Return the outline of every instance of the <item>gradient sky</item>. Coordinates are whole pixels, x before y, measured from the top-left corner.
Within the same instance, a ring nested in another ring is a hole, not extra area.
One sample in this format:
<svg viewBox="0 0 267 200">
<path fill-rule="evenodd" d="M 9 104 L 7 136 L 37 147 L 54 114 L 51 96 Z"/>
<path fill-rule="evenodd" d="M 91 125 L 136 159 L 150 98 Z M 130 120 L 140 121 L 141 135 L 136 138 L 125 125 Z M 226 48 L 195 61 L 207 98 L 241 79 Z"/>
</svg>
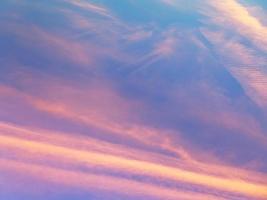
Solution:
<svg viewBox="0 0 267 200">
<path fill-rule="evenodd" d="M 267 200 L 267 4 L 264 0 L 43 0 L 1 0 L 0 5 L 0 200 L 196 200 Z"/>
</svg>

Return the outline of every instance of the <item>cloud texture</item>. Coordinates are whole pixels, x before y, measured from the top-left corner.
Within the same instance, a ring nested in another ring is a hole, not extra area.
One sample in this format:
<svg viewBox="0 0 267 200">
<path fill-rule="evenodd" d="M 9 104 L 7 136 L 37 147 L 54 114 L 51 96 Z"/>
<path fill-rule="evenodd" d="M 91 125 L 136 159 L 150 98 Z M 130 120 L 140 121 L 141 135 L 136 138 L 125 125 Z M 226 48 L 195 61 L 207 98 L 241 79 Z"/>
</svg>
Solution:
<svg viewBox="0 0 267 200">
<path fill-rule="evenodd" d="M 27 199 L 41 200 L 80 199 L 112 200 L 123 199 L 212 200 L 262 200 L 267 199 L 267 55 L 267 27 L 265 19 L 266 4 L 260 1 L 232 0 L 219 1 L 207 0 L 202 1 L 164 0 L 131 1 L 95 0 L 34 1 L 28 0 L 22 2 L 3 0 L 0 4 L 0 186 L 0 199 L 16 200 Z"/>
</svg>

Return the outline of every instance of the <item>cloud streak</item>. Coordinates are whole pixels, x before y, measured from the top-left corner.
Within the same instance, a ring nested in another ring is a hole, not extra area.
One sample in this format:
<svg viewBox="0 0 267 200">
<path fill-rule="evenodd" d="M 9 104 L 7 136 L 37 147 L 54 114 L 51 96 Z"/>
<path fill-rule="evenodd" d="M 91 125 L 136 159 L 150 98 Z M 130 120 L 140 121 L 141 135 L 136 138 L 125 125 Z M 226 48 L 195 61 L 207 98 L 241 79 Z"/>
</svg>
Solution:
<svg viewBox="0 0 267 200">
<path fill-rule="evenodd" d="M 204 30 L 204 34 L 206 34 L 209 41 L 215 46 L 215 50 L 220 55 L 222 64 L 228 67 L 232 75 L 237 79 L 247 92 L 248 96 L 255 101 L 255 103 L 264 108 L 266 104 L 266 95 L 264 89 L 266 73 L 264 69 L 266 67 L 267 51 L 266 45 L 267 43 L 266 37 L 267 33 L 267 27 L 253 14 L 251 9 L 234 0 L 228 0 L 219 2 L 207 1 L 208 6 L 217 12 L 209 11 L 204 15 L 209 15 L 210 20 L 214 26 L 218 28 L 216 31 L 207 30 Z M 245 41 L 250 41 L 247 45 Z M 256 79 L 255 74 L 258 74 Z"/>
<path fill-rule="evenodd" d="M 179 0 L 123 1 L 117 4 L 105 0 L 101 1 L 69 0 L 31 4 L 25 1 L 18 6 L 13 6 L 13 2 L 4 0 L 3 8 L 12 8 L 12 12 L 0 13 L 0 19 L 4 16 L 8 21 L 0 20 L 0 25 L 4 27 L 0 32 L 0 51 L 6 58 L 0 60 L 0 193 L 7 195 L 23 195 L 25 191 L 31 196 L 35 192 L 30 185 L 36 185 L 41 190 L 55 189 L 59 194 L 68 191 L 75 196 L 74 192 L 107 196 L 107 199 L 162 199 L 176 200 L 181 199 L 193 200 L 198 199 L 265 200 L 267 196 L 267 180 L 266 137 L 267 73 L 265 69 L 267 58 L 266 38 L 267 28 L 251 8 L 235 0 L 218 1 L 206 0 L 200 2 Z M 40 9 L 40 15 L 36 16 L 37 8 Z M 140 11 L 138 16 L 134 12 Z"/>
<path fill-rule="evenodd" d="M 146 177 L 150 177 L 167 181 L 173 181 L 177 183 L 187 183 L 206 188 L 204 194 L 208 191 L 208 188 L 227 193 L 228 195 L 233 194 L 238 194 L 246 196 L 250 196 L 256 198 L 264 198 L 267 194 L 266 185 L 262 183 L 252 181 L 248 179 L 241 179 L 233 177 L 229 178 L 203 173 L 196 171 L 191 171 L 177 166 L 175 167 L 149 161 L 132 159 L 125 157 L 113 155 L 108 153 L 102 153 L 89 150 L 85 150 L 64 146 L 57 144 L 57 140 L 50 141 L 39 135 L 38 140 L 34 139 L 26 139 L 27 134 L 24 134 L 19 137 L 11 134 L 7 135 L 1 133 L 0 140 L 1 147 L 16 155 L 24 162 L 35 162 L 38 160 L 48 164 L 50 159 L 57 163 L 68 163 L 68 165 L 80 166 L 77 168 L 97 168 L 102 169 L 106 172 L 115 170 L 121 173 L 132 174 L 131 176 L 140 175 Z M 18 164 L 18 166 L 27 167 L 26 171 L 33 170 L 34 175 L 38 176 L 35 170 L 40 171 L 41 169 L 37 167 L 30 167 L 26 164 Z M 53 173 L 48 177 L 53 177 L 57 170 L 51 170 L 48 168 L 44 168 L 44 172 Z M 65 136 L 64 140 L 68 141 L 72 140 L 71 136 Z M 69 172 L 70 177 L 74 176 L 75 173 Z M 15 133 L 19 133 L 19 129 L 15 128 Z M 1 132 L 6 131 L 2 125 Z M 262 176 L 261 181 L 267 181 Z M 12 161 L 7 161 L 10 162 L 12 165 Z M 18 170 L 20 167 L 16 167 Z"/>
</svg>

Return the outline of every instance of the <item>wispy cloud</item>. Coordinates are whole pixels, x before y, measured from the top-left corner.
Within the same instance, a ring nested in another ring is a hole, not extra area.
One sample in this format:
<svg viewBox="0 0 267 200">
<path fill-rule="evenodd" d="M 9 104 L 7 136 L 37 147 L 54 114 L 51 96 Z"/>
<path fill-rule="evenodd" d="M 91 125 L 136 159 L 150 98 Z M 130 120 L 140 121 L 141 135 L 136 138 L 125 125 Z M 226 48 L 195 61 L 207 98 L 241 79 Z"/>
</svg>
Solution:
<svg viewBox="0 0 267 200">
<path fill-rule="evenodd" d="M 47 31 L 39 27 L 35 26 L 26 26 L 20 25 L 10 24 L 5 31 L 10 34 L 14 35 L 18 40 L 17 45 L 21 45 L 27 48 L 31 48 L 35 55 L 41 57 L 48 57 L 52 60 L 55 60 L 59 62 L 63 62 L 67 61 L 81 65 L 91 65 L 94 59 L 89 50 L 91 49 L 77 41 L 71 40 L 61 35 Z M 29 36 L 28 32 L 29 31 L 34 34 Z"/>
<path fill-rule="evenodd" d="M 245 87 L 246 88 L 248 93 L 260 106 L 265 107 L 266 107 L 267 103 L 267 89 L 266 91 L 267 85 L 267 74 L 263 69 L 254 67 L 255 68 L 249 67 L 242 67 L 238 68 L 234 68 L 232 69 L 232 73 L 236 76 Z"/>
<path fill-rule="evenodd" d="M 141 41 L 148 38 L 152 36 L 152 31 L 147 31 L 140 29 L 142 30 L 137 30 L 137 31 L 131 34 L 126 38 L 131 42 Z"/>
<path fill-rule="evenodd" d="M 218 12 L 217 15 L 214 15 L 214 19 L 215 23 L 223 25 L 227 24 L 228 28 L 233 28 L 232 30 L 248 38 L 257 46 L 263 50 L 266 51 L 266 45 L 267 41 L 265 35 L 266 37 L 267 31 L 267 27 L 262 24 L 259 19 L 258 19 L 251 14 L 247 8 L 235 0 L 227 0 L 225 1 L 209 1 L 209 4 Z"/>
<path fill-rule="evenodd" d="M 112 16 L 108 10 L 109 9 L 104 8 L 103 6 L 91 3 L 87 1 L 81 0 L 64 0 L 68 3 L 73 5 L 86 11 L 93 12 L 94 12 L 102 16 L 108 17 L 112 17 Z"/>
<path fill-rule="evenodd" d="M 211 200 L 215 198 L 219 200 L 225 199 L 220 197 L 216 197 L 212 195 L 207 194 L 207 195 L 195 192 L 191 192 L 179 190 L 175 190 L 170 188 L 164 188 L 164 187 L 132 180 L 115 177 L 104 175 L 96 175 L 92 173 L 88 173 L 73 171 L 69 171 L 61 169 L 38 165 L 21 163 L 8 160 L 1 160 L 0 165 L 1 169 L 10 173 L 10 171 L 15 175 L 21 175 L 26 172 L 28 178 L 32 177 L 38 180 L 59 185 L 62 187 L 72 187 L 81 189 L 93 192 L 97 190 L 125 195 L 127 196 L 139 198 L 142 197 L 163 198 L 172 200 L 177 198 L 178 196 L 186 200 L 191 200 L 195 199 L 199 200 L 204 199 Z M 45 173 L 45 176 L 39 175 Z M 18 186 L 20 183 L 17 183 Z"/>
<path fill-rule="evenodd" d="M 208 191 L 208 187 L 217 191 L 227 192 L 224 195 L 237 194 L 259 198 L 264 198 L 266 195 L 266 186 L 262 183 L 249 180 L 236 178 L 232 177 L 231 179 L 225 177 L 221 177 L 181 168 L 177 166 L 175 167 L 147 161 L 138 160 L 120 156 L 112 155 L 108 152 L 104 153 L 91 151 L 90 149 L 84 150 L 71 147 L 67 147 L 57 144 L 59 140 L 46 140 L 49 136 L 39 134 L 37 140 L 33 138 L 29 139 L 26 134 L 27 130 L 24 130 L 24 134 L 19 137 L 12 134 L 1 134 L 0 139 L 1 137 L 0 143 L 1 147 L 15 153 L 20 159 L 23 159 L 23 163 L 2 160 L 6 165 L 1 164 L 1 170 L 7 166 L 16 171 L 21 171 L 18 169 L 24 169 L 31 175 L 37 176 L 37 178 L 45 179 L 38 172 L 42 171 L 47 175 L 45 180 L 54 182 L 57 180 L 55 174 L 58 173 L 63 175 L 63 177 L 72 177 L 80 175 L 89 176 L 84 180 L 89 180 L 91 176 L 97 178 L 98 176 L 101 180 L 102 175 L 87 175 L 77 170 L 81 167 L 90 169 L 100 167 L 104 170 L 103 173 L 113 170 L 118 171 L 123 175 L 125 173 L 134 176 L 139 174 L 145 176 L 149 176 L 157 179 L 162 178 L 166 181 L 173 181 L 179 183 L 179 182 L 197 185 L 200 187 L 204 187 L 204 191 Z M 51 168 L 48 163 L 52 161 L 55 163 L 68 163 L 68 165 L 79 166 L 74 172 L 70 171 L 55 169 Z M 124 180 L 129 184 L 130 188 L 132 183 L 141 189 L 142 183 L 138 184 L 135 180 Z M 37 162 L 44 159 L 47 160 L 44 164 L 30 165 L 32 164 L 22 164 L 25 162 Z M 60 181 L 59 183 L 64 185 L 69 183 L 69 184 L 81 187 L 85 185 L 79 185 L 74 181 L 65 183 Z M 72 141 L 72 136 L 65 135 L 65 137 L 61 136 L 64 141 Z M 21 130 L 12 126 L 11 128 L 15 134 Z M 142 190 L 141 195 L 151 195 L 152 193 Z M 116 183 L 125 179 L 118 177 L 114 177 Z M 4 128 L 9 126 L 4 125 L 0 127 L 3 132 L 9 131 Z M 162 192 L 155 194 L 161 196 L 165 194 L 163 190 L 158 190 Z M 206 192 L 198 194 L 203 197 L 208 196 Z M 114 188 L 109 186 L 109 191 L 118 188 L 118 184 Z M 153 188 L 159 188 L 153 184 L 146 186 Z M 107 190 L 107 188 L 99 185 L 101 189 Z M 84 139 L 79 142 L 84 143 Z M 264 181 L 262 176 L 260 181 Z M 211 193 L 211 195 L 216 195 L 216 193 Z M 177 189 L 172 191 L 176 193 Z M 80 140 L 74 139 L 75 142 Z M 165 190 L 173 190 L 167 188 Z"/>
<path fill-rule="evenodd" d="M 187 19 L 180 19 L 181 12 L 167 17 L 177 18 L 177 23 L 152 22 L 128 20 L 132 14 L 125 12 L 123 5 L 118 9 L 102 1 L 65 0 L 57 2 L 61 8 L 46 9 L 42 12 L 60 17 L 49 27 L 51 16 L 48 21 L 36 19 L 29 22 L 27 12 L 19 12 L 10 23 L 0 22 L 6 28 L 0 31 L 4 39 L 14 38 L 11 53 L 4 50 L 10 50 L 9 45 L 0 48 L 7 56 L 0 68 L 0 175 L 5 174 L 4 179 L 0 178 L 0 185 L 7 188 L 6 181 L 32 194 L 32 189 L 25 182 L 36 185 L 41 184 L 43 188 L 51 188 L 52 183 L 59 192 L 70 187 L 91 193 L 105 192 L 134 198 L 175 200 L 178 198 L 191 200 L 216 199 L 265 199 L 267 195 L 267 175 L 258 171 L 266 171 L 266 128 L 264 119 L 260 119 L 267 104 L 266 39 L 267 27 L 258 15 L 253 14 L 254 10 L 236 0 L 217 1 L 207 0 L 194 4 L 193 1 L 175 0 L 156 0 L 155 4 L 174 11 L 185 10 L 187 6 L 197 8 L 194 14 L 202 14 L 198 25 L 185 26 Z M 143 2 L 126 5 L 140 6 L 149 5 Z M 236 96 L 231 94 L 238 90 Z M 50 8 L 48 2 L 45 8 Z M 152 12 L 149 17 L 154 18 Z"/>
<path fill-rule="evenodd" d="M 208 31 L 204 31 L 207 37 L 215 47 L 215 51 L 219 54 L 220 62 L 227 67 L 232 74 L 240 83 L 247 92 L 248 96 L 255 101 L 255 103 L 262 107 L 266 104 L 266 101 L 264 89 L 259 89 L 264 87 L 266 76 L 264 69 L 266 66 L 267 51 L 266 47 L 267 41 L 265 36 L 267 35 L 267 27 L 257 18 L 251 12 L 253 11 L 248 7 L 246 7 L 237 1 L 231 0 L 216 2 L 208 1 L 208 4 L 217 12 L 210 11 L 205 14 L 210 15 L 213 26 L 219 28 L 212 32 L 212 28 Z M 249 41 L 249 45 L 244 41 Z M 256 79 L 255 74 L 258 74 Z"/>
</svg>

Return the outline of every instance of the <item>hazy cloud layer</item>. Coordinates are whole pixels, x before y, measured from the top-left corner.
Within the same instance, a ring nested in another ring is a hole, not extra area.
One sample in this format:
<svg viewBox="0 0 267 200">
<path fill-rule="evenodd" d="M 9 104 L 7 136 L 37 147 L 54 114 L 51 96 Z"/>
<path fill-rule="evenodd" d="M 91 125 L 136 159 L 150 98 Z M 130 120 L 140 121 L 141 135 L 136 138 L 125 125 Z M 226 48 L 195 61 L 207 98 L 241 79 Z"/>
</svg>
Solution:
<svg viewBox="0 0 267 200">
<path fill-rule="evenodd" d="M 267 69 L 267 40 L 266 3 L 259 1 L 234 0 L 216 1 L 153 0 L 141 1 L 89 0 L 39 1 L 27 0 L 22 2 L 5 0 L 0 3 L 0 186 L 0 198 L 12 200 L 23 199 L 115 199 L 168 199 L 172 200 L 183 199 L 225 199 L 242 200 L 249 199 L 262 200 L 267 198 Z"/>
</svg>

